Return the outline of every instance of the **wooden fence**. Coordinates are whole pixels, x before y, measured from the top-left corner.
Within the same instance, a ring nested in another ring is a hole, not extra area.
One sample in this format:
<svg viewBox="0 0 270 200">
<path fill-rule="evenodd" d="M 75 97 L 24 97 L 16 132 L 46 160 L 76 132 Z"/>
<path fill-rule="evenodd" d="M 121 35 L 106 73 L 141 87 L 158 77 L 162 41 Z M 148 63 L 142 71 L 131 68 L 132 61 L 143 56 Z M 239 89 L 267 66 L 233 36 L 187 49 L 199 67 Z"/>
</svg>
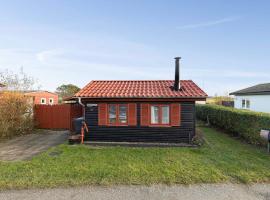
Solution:
<svg viewBox="0 0 270 200">
<path fill-rule="evenodd" d="M 67 129 L 71 130 L 72 128 L 72 119 L 74 118 L 81 117 L 82 115 L 82 106 L 80 105 L 63 104 L 59 104 L 57 105 L 35 105 L 34 110 L 34 116 L 36 125 L 38 128 L 51 129 Z"/>
</svg>

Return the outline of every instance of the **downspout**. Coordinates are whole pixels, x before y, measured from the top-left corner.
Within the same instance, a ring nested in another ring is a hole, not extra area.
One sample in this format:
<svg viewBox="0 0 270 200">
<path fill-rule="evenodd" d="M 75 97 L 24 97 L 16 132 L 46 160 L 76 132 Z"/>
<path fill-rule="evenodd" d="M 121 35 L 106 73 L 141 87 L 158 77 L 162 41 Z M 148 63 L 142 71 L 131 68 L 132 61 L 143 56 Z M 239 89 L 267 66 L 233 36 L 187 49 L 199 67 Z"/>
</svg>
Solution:
<svg viewBox="0 0 270 200">
<path fill-rule="evenodd" d="M 78 97 L 78 102 L 83 108 L 83 120 L 85 120 L 85 106 L 81 101 L 81 97 Z"/>
<path fill-rule="evenodd" d="M 81 97 L 78 97 L 78 102 L 83 108 L 83 119 L 81 129 L 81 144 L 85 143 L 84 142 L 85 133 L 84 133 L 86 129 L 86 132 L 88 132 L 88 128 L 86 123 L 85 120 L 85 106 L 81 101 Z"/>
</svg>

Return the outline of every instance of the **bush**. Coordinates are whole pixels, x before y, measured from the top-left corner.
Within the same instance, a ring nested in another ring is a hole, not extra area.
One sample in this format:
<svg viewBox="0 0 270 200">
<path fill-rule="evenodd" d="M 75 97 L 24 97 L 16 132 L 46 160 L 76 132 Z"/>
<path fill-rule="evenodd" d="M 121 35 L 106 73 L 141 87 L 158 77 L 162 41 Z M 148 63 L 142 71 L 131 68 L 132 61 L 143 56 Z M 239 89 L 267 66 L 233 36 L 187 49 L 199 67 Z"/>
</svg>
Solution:
<svg viewBox="0 0 270 200">
<path fill-rule="evenodd" d="M 229 133 L 240 136 L 248 142 L 254 144 L 266 144 L 260 137 L 259 133 L 261 129 L 270 129 L 270 114 L 256 112 L 236 109 L 235 108 L 231 108 L 215 105 L 196 105 L 196 115 L 198 119 L 209 122 L 213 126 L 223 129 Z"/>
<path fill-rule="evenodd" d="M 9 137 L 16 135 L 22 135 L 27 133 L 33 129 L 33 109 L 32 105 L 27 97 L 24 97 L 24 95 L 18 92 L 4 92 L 0 94 L 0 138 L 4 138 Z"/>
</svg>

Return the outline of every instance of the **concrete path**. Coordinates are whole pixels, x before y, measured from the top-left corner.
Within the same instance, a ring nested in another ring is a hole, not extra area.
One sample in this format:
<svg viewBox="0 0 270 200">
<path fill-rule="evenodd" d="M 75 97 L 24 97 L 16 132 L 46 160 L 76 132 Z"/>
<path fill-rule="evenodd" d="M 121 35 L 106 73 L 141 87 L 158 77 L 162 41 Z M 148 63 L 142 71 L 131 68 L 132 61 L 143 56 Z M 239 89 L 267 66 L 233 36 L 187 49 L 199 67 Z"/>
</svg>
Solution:
<svg viewBox="0 0 270 200">
<path fill-rule="evenodd" d="M 68 135 L 68 131 L 59 131 L 43 130 L 38 133 L 21 136 L 20 136 L 10 140 L 2 141 L 0 144 L 0 160 L 8 161 L 25 160 L 29 159 L 53 146 L 60 144 L 67 140 Z"/>
<path fill-rule="evenodd" d="M 91 199 L 96 200 L 164 200 L 176 200 L 180 199 L 189 200 L 270 200 L 270 184 L 257 184 L 249 186 L 238 184 L 202 184 L 204 185 L 180 186 L 171 186 L 157 185 L 148 187 L 144 186 L 131 186 L 95 187 L 82 187 L 62 188 L 58 189 L 32 190 L 4 191 L 0 192 L 0 199 L 3 200 L 48 200 L 46 199 L 55 200 L 87 200 Z"/>
</svg>

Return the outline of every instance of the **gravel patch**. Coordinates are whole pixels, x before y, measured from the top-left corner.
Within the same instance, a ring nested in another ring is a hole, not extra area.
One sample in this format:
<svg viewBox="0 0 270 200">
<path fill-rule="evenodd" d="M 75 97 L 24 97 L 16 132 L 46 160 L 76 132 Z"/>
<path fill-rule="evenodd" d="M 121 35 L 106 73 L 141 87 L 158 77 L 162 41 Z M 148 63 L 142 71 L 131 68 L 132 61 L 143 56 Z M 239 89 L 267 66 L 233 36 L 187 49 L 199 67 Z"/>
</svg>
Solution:
<svg viewBox="0 0 270 200">
<path fill-rule="evenodd" d="M 17 137 L 9 140 L 2 141 L 0 144 L 0 160 L 5 161 L 11 161 L 26 160 L 30 159 L 34 156 L 43 152 L 52 147 L 65 142 L 67 139 L 68 135 L 68 131 L 60 131 L 44 130 L 39 133 L 26 135 Z"/>
<path fill-rule="evenodd" d="M 193 200 L 235 200 L 265 200 L 270 199 L 270 184 L 256 184 L 252 185 L 232 184 L 203 184 L 201 185 L 196 185 L 184 186 L 180 185 L 174 186 L 157 185 L 151 186 L 121 186 L 103 187 L 99 186 L 79 187 L 66 188 L 46 189 L 22 190 L 9 190 L 0 192 L 0 199 L 15 200 L 15 199 L 26 200 L 48 200 L 46 199 L 55 200 L 84 200 L 88 199 L 101 200 L 133 200 L 137 199 L 144 200 L 174 200 L 178 199 Z"/>
</svg>

